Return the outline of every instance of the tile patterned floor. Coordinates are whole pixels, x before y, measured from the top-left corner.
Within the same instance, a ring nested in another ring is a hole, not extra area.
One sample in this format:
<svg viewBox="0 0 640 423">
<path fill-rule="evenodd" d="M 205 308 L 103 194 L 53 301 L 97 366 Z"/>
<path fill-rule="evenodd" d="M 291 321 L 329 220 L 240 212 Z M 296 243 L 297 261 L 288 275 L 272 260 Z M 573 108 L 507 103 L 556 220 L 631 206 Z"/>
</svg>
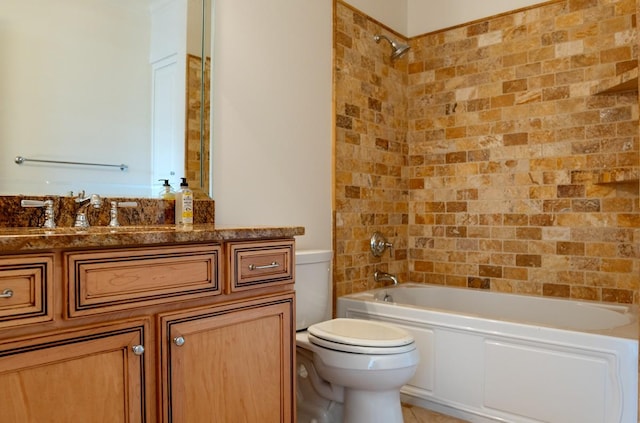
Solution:
<svg viewBox="0 0 640 423">
<path fill-rule="evenodd" d="M 403 404 L 402 408 L 404 423 L 465 423 L 467 421 L 448 416 L 408 404 Z"/>
</svg>

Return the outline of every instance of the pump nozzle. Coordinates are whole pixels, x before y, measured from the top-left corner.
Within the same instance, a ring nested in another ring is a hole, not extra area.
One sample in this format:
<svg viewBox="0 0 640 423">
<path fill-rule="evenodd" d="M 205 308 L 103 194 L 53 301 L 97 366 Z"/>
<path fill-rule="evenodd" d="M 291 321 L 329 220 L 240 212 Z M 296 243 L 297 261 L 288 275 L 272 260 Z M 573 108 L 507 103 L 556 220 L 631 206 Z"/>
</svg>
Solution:
<svg viewBox="0 0 640 423">
<path fill-rule="evenodd" d="M 157 181 L 164 181 L 163 186 L 162 184 L 163 189 L 159 192 L 159 197 L 166 200 L 175 199 L 175 193 L 172 188 L 170 184 L 168 179 L 160 179 Z"/>
</svg>

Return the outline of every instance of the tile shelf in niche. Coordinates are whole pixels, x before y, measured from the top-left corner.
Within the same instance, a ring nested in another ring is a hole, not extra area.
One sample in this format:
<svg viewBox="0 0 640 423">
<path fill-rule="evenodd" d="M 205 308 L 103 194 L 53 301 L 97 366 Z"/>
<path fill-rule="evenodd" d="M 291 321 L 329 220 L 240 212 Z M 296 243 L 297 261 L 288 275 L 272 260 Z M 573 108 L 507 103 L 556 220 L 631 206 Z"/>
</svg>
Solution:
<svg viewBox="0 0 640 423">
<path fill-rule="evenodd" d="M 591 95 L 606 94 L 612 94 L 638 91 L 638 69 L 637 67 L 611 78 L 607 78 L 592 88 Z"/>
<path fill-rule="evenodd" d="M 632 167 L 627 168 L 620 168 L 610 169 L 594 172 L 593 179 L 593 184 L 604 184 L 619 183 L 638 182 L 640 179 L 640 168 Z"/>
</svg>

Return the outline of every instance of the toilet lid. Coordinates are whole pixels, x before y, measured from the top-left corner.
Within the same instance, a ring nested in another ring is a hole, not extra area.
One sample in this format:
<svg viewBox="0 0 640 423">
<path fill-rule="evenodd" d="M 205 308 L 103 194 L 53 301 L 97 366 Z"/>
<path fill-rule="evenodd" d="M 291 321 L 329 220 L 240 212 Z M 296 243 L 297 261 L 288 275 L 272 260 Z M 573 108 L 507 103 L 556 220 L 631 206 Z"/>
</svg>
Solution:
<svg viewBox="0 0 640 423">
<path fill-rule="evenodd" d="M 329 341 L 316 337 L 311 334 L 308 334 L 308 341 L 317 347 L 321 347 L 324 349 L 328 349 L 344 353 L 374 355 L 382 355 L 401 354 L 410 352 L 416 349 L 415 342 L 398 346 L 386 347 L 359 346 Z"/>
<path fill-rule="evenodd" d="M 308 329 L 308 333 L 314 337 L 328 342 L 353 346 L 370 347 L 379 348 L 398 347 L 414 343 L 414 339 L 407 331 L 392 325 L 381 322 L 358 319 L 339 318 L 322 322 L 312 325 Z M 313 343 L 313 337 L 309 338 Z"/>
</svg>

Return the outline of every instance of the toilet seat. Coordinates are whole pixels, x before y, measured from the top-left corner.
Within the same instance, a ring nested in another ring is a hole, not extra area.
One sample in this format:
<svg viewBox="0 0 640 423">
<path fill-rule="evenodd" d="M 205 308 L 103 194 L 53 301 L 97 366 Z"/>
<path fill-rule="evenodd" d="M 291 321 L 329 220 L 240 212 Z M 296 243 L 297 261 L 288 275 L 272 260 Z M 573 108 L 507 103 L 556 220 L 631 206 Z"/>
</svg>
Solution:
<svg viewBox="0 0 640 423">
<path fill-rule="evenodd" d="M 344 352 L 364 354 L 399 354 L 415 349 L 413 337 L 405 330 L 382 322 L 357 319 L 350 319 L 340 318 L 314 324 L 308 328 L 308 338 L 310 342 L 321 347 Z"/>
</svg>

